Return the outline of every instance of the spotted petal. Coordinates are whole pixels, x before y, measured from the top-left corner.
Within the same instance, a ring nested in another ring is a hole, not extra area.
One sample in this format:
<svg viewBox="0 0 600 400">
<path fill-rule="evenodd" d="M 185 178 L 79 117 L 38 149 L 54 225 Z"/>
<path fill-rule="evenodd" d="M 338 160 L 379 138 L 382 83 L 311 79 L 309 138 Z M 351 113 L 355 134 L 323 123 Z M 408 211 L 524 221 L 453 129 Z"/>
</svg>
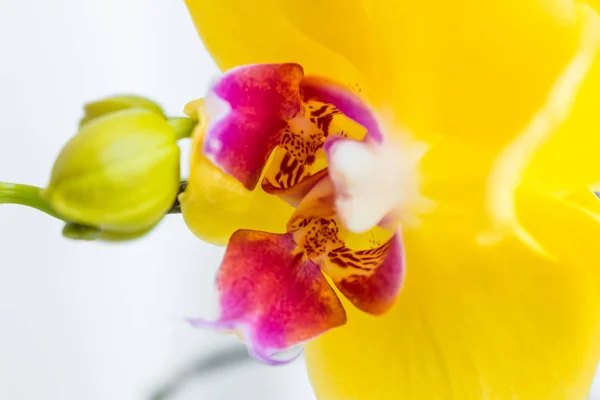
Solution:
<svg viewBox="0 0 600 400">
<path fill-rule="evenodd" d="M 289 121 L 281 140 L 280 144 L 273 154 L 265 173 L 262 188 L 265 192 L 278 195 L 295 207 L 314 185 L 326 174 L 327 162 L 324 147 L 328 139 L 334 137 L 350 138 L 360 140 L 365 136 L 366 132 L 364 127 L 348 117 L 332 104 L 306 97 L 301 85 L 302 101 L 302 112 Z"/>
<path fill-rule="evenodd" d="M 298 252 L 291 234 L 280 235 L 254 231 L 241 230 L 235 233 L 230 241 L 218 275 L 217 286 L 220 293 L 221 314 L 216 322 L 210 323 L 195 321 L 196 325 L 214 327 L 220 329 L 238 331 L 248 344 L 252 355 L 269 363 L 284 362 L 273 357 L 275 353 L 289 349 L 301 343 L 314 338 L 332 328 L 343 325 L 346 321 L 346 314 L 337 296 L 321 272 L 318 266 Z"/>
<path fill-rule="evenodd" d="M 332 80 L 316 76 L 308 76 L 302 82 L 301 86 L 305 100 L 313 100 L 334 105 L 346 116 L 366 128 L 368 138 L 376 141 L 381 142 L 383 138 L 378 122 L 374 114 L 360 96 L 348 88 Z"/>
<path fill-rule="evenodd" d="M 316 185 L 300 204 L 288 224 L 288 229 L 294 233 L 294 239 L 299 246 L 304 249 L 313 261 L 320 264 L 323 270 L 332 280 L 341 292 L 359 309 L 372 314 L 382 314 L 391 308 L 397 299 L 401 287 L 404 269 L 404 258 L 402 241 L 399 233 L 391 233 L 375 228 L 363 235 L 355 235 L 345 230 L 337 220 L 334 210 L 334 189 L 330 179 L 325 178 Z"/>
<path fill-rule="evenodd" d="M 332 250 L 324 261 L 323 270 L 333 281 L 340 291 L 358 308 L 372 314 L 382 314 L 389 310 L 395 303 L 402 284 L 404 257 L 401 235 L 397 233 L 386 242 L 379 246 L 364 250 L 354 250 L 344 246 Z"/>
</svg>

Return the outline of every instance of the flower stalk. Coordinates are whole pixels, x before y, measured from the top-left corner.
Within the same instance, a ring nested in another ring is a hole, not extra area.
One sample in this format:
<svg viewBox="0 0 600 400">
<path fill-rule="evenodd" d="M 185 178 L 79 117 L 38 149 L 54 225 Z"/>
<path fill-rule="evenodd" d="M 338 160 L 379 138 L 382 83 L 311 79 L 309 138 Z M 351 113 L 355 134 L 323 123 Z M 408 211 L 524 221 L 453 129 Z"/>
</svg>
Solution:
<svg viewBox="0 0 600 400">
<path fill-rule="evenodd" d="M 42 196 L 43 189 L 30 185 L 19 184 L 4 182 L 0 182 L 0 204 L 14 204 L 27 206 L 36 209 L 53 217 L 68 222 L 55 212 L 46 198 Z"/>
<path fill-rule="evenodd" d="M 184 117 L 171 117 L 173 118 L 168 118 L 167 123 L 174 129 L 175 133 L 175 137 L 177 141 L 181 139 L 189 138 L 192 134 L 193 130 L 198 122 L 190 118 Z"/>
</svg>

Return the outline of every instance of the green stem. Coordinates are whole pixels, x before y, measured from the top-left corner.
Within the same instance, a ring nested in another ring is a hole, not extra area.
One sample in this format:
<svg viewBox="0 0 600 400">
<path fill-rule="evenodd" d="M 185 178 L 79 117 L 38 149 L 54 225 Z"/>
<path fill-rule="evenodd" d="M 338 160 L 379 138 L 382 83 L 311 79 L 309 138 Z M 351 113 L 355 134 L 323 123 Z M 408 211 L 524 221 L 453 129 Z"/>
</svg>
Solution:
<svg viewBox="0 0 600 400">
<path fill-rule="evenodd" d="M 60 220 L 65 220 L 56 214 L 46 199 L 42 195 L 42 189 L 38 187 L 28 185 L 0 182 L 0 204 L 18 204 L 34 208 Z"/>
<path fill-rule="evenodd" d="M 175 117 L 171 118 L 168 118 L 168 123 L 175 129 L 176 139 L 177 140 L 190 137 L 193 130 L 197 123 L 197 121 L 191 119 L 186 117 Z"/>
</svg>

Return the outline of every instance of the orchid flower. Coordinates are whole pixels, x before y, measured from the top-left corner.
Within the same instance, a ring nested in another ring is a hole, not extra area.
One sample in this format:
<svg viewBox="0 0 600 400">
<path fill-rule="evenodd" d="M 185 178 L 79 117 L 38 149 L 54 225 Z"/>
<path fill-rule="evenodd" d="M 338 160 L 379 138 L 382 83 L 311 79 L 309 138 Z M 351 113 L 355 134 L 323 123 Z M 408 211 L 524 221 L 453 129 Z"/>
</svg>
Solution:
<svg viewBox="0 0 600 400">
<path fill-rule="evenodd" d="M 269 64 L 240 67 L 227 72 L 217 83 L 206 98 L 189 106 L 189 115 L 201 119 L 194 145 L 195 157 L 200 154 L 221 171 L 252 192 L 260 182 L 261 191 L 281 198 L 296 209 L 288 218 L 284 234 L 245 229 L 238 229 L 231 235 L 218 278 L 222 311 L 218 320 L 212 323 L 202 320 L 192 321 L 196 325 L 237 331 L 245 337 L 254 356 L 271 363 L 279 363 L 274 354 L 302 343 L 346 322 L 346 313 L 338 297 L 325 278 L 324 272 L 343 295 L 358 308 L 372 314 L 382 314 L 394 304 L 399 290 L 403 271 L 403 251 L 400 234 L 393 225 L 394 217 L 382 214 L 375 222 L 383 221 L 388 229 L 369 225 L 367 232 L 357 234 L 346 228 L 337 211 L 335 179 L 329 173 L 326 159 L 344 140 L 376 146 L 382 139 L 376 120 L 367 106 L 351 91 L 332 82 L 305 75 L 299 64 Z M 182 211 L 192 227 L 197 216 L 188 210 L 188 205 L 197 205 L 197 193 L 206 193 L 196 170 L 181 198 Z"/>
<path fill-rule="evenodd" d="M 222 310 L 216 322 L 196 321 L 200 325 L 239 331 L 257 356 L 272 361 L 273 353 L 308 340 L 306 357 L 311 380 L 319 399 L 586 399 L 600 354 L 600 273 L 597 241 L 600 236 L 600 205 L 592 190 L 600 178 L 595 156 L 600 145 L 600 119 L 597 108 L 600 85 L 600 22 L 595 2 L 564 0 L 421 1 L 329 0 L 296 2 L 287 0 L 186 0 L 203 42 L 225 74 L 203 101 L 190 104 L 189 113 L 203 122 L 195 131 L 189 187 L 181 197 L 184 216 L 192 231 L 202 239 L 228 245 L 217 282 Z M 378 251 L 377 262 L 368 270 L 344 268 L 332 261 L 339 254 L 367 254 Z M 311 120 L 316 106 L 324 107 L 328 123 Z M 300 140 L 301 154 L 296 154 L 294 140 Z"/>
</svg>

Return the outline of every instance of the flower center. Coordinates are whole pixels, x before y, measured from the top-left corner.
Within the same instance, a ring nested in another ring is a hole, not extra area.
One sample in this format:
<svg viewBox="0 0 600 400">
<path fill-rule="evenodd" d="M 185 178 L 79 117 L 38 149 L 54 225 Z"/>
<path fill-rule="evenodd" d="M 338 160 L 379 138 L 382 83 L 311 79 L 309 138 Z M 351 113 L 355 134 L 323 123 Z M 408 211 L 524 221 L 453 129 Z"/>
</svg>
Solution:
<svg viewBox="0 0 600 400">
<path fill-rule="evenodd" d="M 389 154 L 375 115 L 358 95 L 347 88 L 321 78 L 304 76 L 302 68 L 295 64 L 241 66 L 225 74 L 205 100 L 215 99 L 218 113 L 207 125 L 201 151 L 218 168 L 240 182 L 249 192 L 258 189 L 281 198 L 296 208 L 282 234 L 240 228 L 231 236 L 217 281 L 222 312 L 218 320 L 209 326 L 239 330 L 249 343 L 254 355 L 273 363 L 272 354 L 314 337 L 346 322 L 346 314 L 330 282 L 356 307 L 371 314 L 382 314 L 393 306 L 401 286 L 404 268 L 402 239 L 397 224 L 391 224 L 389 230 L 378 226 L 395 206 L 403 171 L 396 170 L 394 154 Z M 355 235 L 353 221 L 358 218 L 367 230 Z M 358 146 L 359 152 L 348 151 L 348 146 Z M 206 322 L 195 322 L 199 326 L 206 326 Z M 326 281 L 323 272 L 332 279 Z"/>
<path fill-rule="evenodd" d="M 320 152 L 328 136 L 333 135 L 345 135 L 339 124 L 332 126 L 335 117 L 342 120 L 343 116 L 333 105 L 312 101 L 303 105 L 302 110 L 299 114 L 289 121 L 283 132 L 279 146 L 275 151 L 272 160 L 269 164 L 262 185 L 263 189 L 268 193 L 272 193 L 291 188 L 315 173 L 326 168 L 326 161 L 324 153 Z"/>
</svg>

